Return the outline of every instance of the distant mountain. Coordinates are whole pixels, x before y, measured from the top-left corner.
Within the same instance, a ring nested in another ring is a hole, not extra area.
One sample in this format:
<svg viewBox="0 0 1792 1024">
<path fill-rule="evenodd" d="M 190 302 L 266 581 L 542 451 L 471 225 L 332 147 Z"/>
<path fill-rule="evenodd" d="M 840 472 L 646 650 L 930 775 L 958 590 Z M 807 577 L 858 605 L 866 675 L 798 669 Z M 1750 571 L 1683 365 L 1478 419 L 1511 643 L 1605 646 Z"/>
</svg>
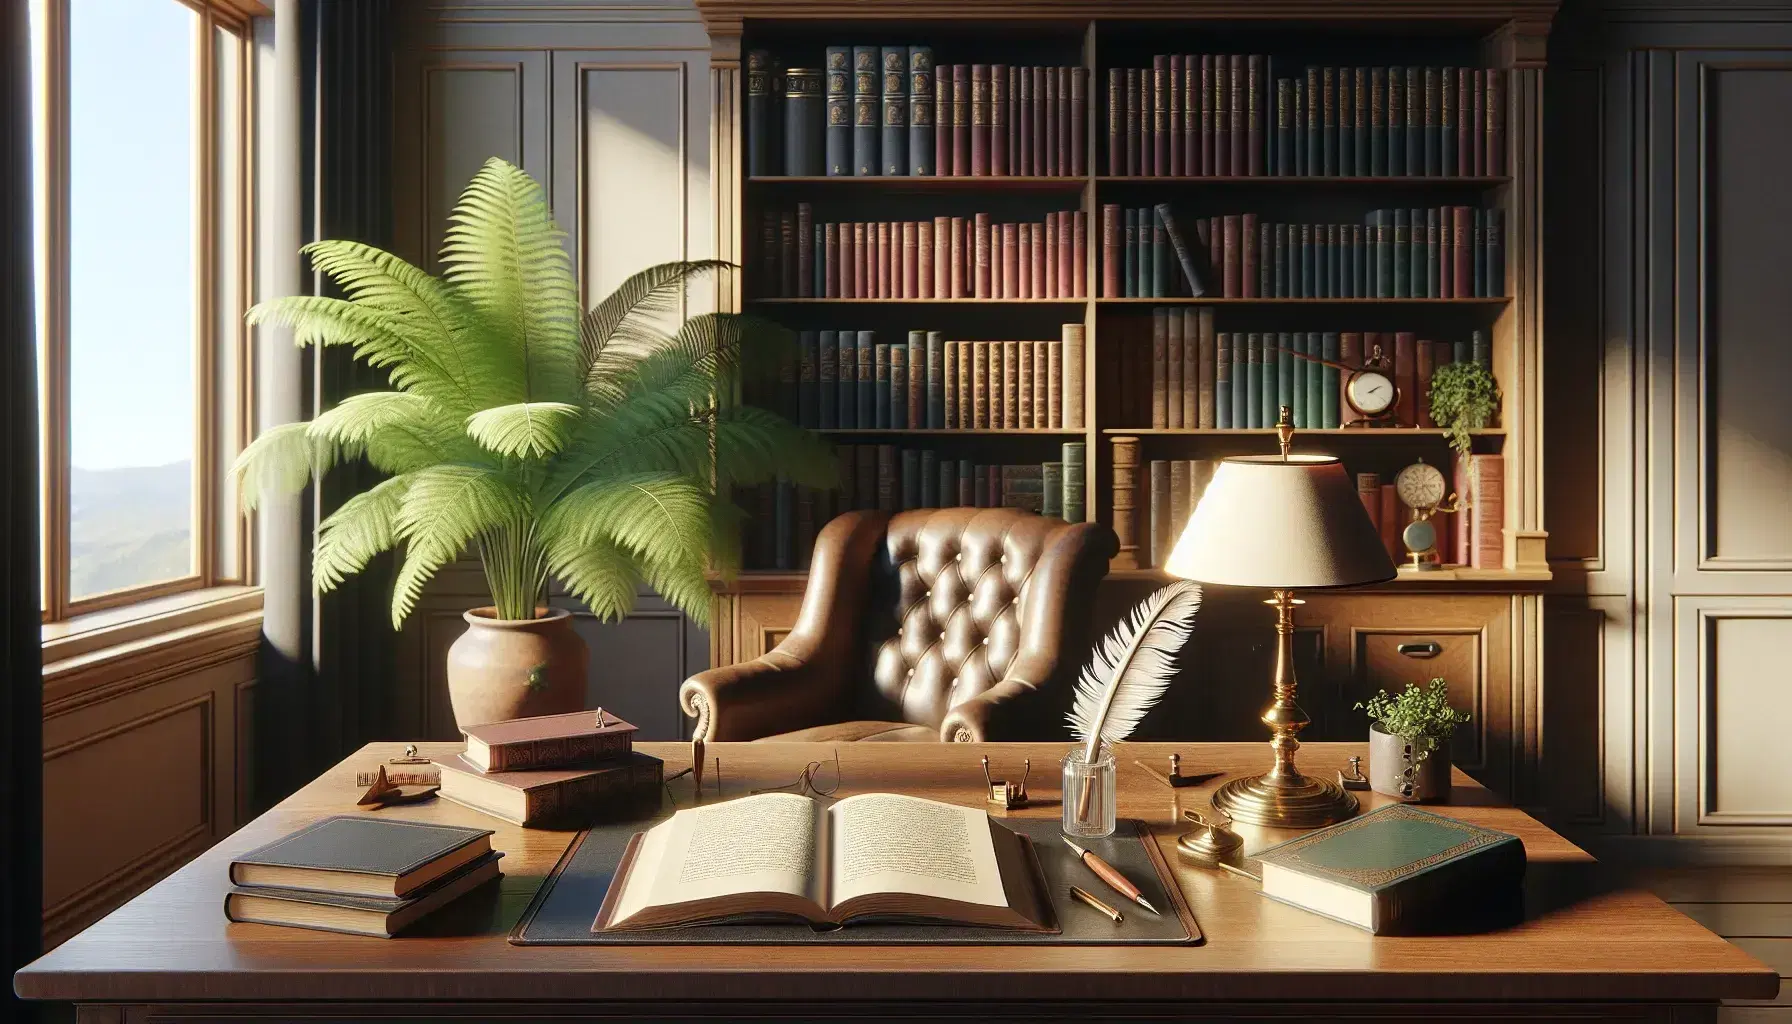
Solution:
<svg viewBox="0 0 1792 1024">
<path fill-rule="evenodd" d="M 78 599 L 122 588 L 187 576 L 193 571 L 192 526 L 192 468 L 189 460 L 158 466 L 92 470 L 74 468 L 70 480 L 71 513 L 70 542 L 71 597 Z"/>
</svg>

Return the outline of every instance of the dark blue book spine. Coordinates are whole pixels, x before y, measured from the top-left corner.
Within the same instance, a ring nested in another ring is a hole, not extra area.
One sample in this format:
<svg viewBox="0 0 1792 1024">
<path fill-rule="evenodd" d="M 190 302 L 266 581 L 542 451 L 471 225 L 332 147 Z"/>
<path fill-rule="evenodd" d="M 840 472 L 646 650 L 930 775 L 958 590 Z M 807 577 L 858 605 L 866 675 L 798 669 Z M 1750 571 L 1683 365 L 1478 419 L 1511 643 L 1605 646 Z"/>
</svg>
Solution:
<svg viewBox="0 0 1792 1024">
<path fill-rule="evenodd" d="M 1308 395 L 1310 373 L 1315 375 L 1318 368 L 1316 364 L 1311 364 L 1301 356 L 1307 352 L 1303 332 L 1278 334 L 1278 345 L 1290 351 L 1289 362 L 1283 371 L 1289 382 L 1295 426 L 1299 428 L 1309 428 L 1314 425 L 1311 419 Z"/>
<path fill-rule="evenodd" d="M 1403 114 L 1404 136 L 1405 174 L 1409 176 L 1420 176 L 1424 174 L 1424 99 L 1422 70 L 1417 67 L 1406 67 L 1404 85 L 1405 110 Z"/>
<path fill-rule="evenodd" d="M 1340 396 L 1340 371 L 1334 366 L 1323 366 L 1320 391 L 1322 413 L 1321 426 L 1325 429 L 1336 429 L 1341 426 L 1339 400 Z M 1320 357 L 1335 363 L 1339 357 L 1339 335 L 1335 332 L 1324 332 L 1320 337 Z"/>
<path fill-rule="evenodd" d="M 908 120 L 909 130 L 908 143 L 909 175 L 930 176 L 936 174 L 935 135 L 935 96 L 936 82 L 933 53 L 930 47 L 912 46 L 908 48 L 908 91 L 909 103 Z"/>
<path fill-rule="evenodd" d="M 1367 176 L 1372 174 L 1372 155 L 1370 137 L 1370 90 L 1369 69 L 1361 67 L 1353 68 L 1352 100 L 1353 104 L 1353 171 L 1356 176 Z"/>
<path fill-rule="evenodd" d="M 874 345 L 874 373 L 873 404 L 874 414 L 872 426 L 878 429 L 890 429 L 892 425 L 891 376 L 890 345 L 880 343 Z"/>
<path fill-rule="evenodd" d="M 1266 336 L 1266 340 L 1274 337 L 1274 357 L 1273 364 L 1276 368 L 1276 397 L 1278 413 L 1281 407 L 1289 407 L 1292 411 L 1304 404 L 1304 396 L 1298 399 L 1295 389 L 1297 380 L 1296 359 L 1291 349 L 1291 336 L 1287 333 Z"/>
<path fill-rule="evenodd" d="M 900 481 L 901 507 L 904 511 L 924 507 L 922 501 L 922 479 L 921 452 L 915 449 L 902 449 L 901 454 Z"/>
<path fill-rule="evenodd" d="M 875 331 L 858 331 L 857 336 L 857 367 L 856 426 L 861 429 L 873 429 L 878 426 L 875 372 Z"/>
<path fill-rule="evenodd" d="M 858 385 L 858 359 L 857 332 L 849 330 L 837 331 L 837 347 L 839 360 L 836 383 L 837 391 L 837 408 L 836 427 L 849 429 L 858 427 L 857 401 Z"/>
<path fill-rule="evenodd" d="M 825 158 L 826 174 L 830 176 L 850 176 L 853 172 L 852 134 L 852 88 L 851 47 L 833 46 L 825 50 Z"/>
<path fill-rule="evenodd" d="M 952 507 L 957 505 L 957 470 L 955 460 L 945 459 L 938 462 L 938 493 L 935 507 Z"/>
<path fill-rule="evenodd" d="M 1307 137 L 1306 126 L 1307 92 L 1304 80 L 1295 79 L 1292 86 L 1293 99 L 1291 137 L 1292 150 L 1291 159 L 1294 169 L 1293 173 L 1298 176 L 1305 176 L 1309 174 L 1306 141 Z"/>
<path fill-rule="evenodd" d="M 931 429 L 945 429 L 945 342 L 941 331 L 928 331 L 926 335 L 926 376 L 926 428 Z"/>
<path fill-rule="evenodd" d="M 1351 242 L 1352 225 L 1338 225 L 1338 249 L 1340 268 L 1340 282 L 1339 293 L 1341 297 L 1350 298 L 1357 297 L 1355 290 L 1356 268 L 1356 252 Z"/>
<path fill-rule="evenodd" d="M 783 174 L 791 176 L 812 176 L 822 174 L 824 165 L 823 142 L 824 121 L 823 74 L 819 68 L 791 68 L 786 71 L 784 101 L 784 145 Z"/>
<path fill-rule="evenodd" d="M 838 383 L 839 360 L 838 347 L 839 332 L 835 330 L 819 330 L 818 334 L 817 369 L 817 394 L 819 427 L 824 430 L 837 428 L 839 422 L 840 391 Z"/>
<path fill-rule="evenodd" d="M 1321 81 L 1320 68 L 1309 66 L 1306 70 L 1305 92 L 1306 98 L 1306 117 L 1304 122 L 1306 175 L 1319 176 L 1324 174 L 1323 139 L 1323 115 L 1324 97 Z"/>
<path fill-rule="evenodd" d="M 1141 297 L 1153 297 L 1152 236 L 1151 226 L 1156 218 L 1148 208 L 1141 208 L 1135 212 L 1137 249 L 1135 294 Z"/>
<path fill-rule="evenodd" d="M 1123 245 L 1124 254 L 1122 279 L 1124 297 L 1139 297 L 1141 293 L 1137 290 L 1138 274 L 1138 211 L 1128 207 L 1124 212 Z"/>
<path fill-rule="evenodd" d="M 1335 177 L 1338 173 L 1339 144 L 1338 139 L 1338 110 L 1335 68 L 1328 67 L 1320 69 L 1321 109 L 1321 137 L 1320 156 L 1323 175 Z"/>
<path fill-rule="evenodd" d="M 1423 297 L 1435 298 L 1440 296 L 1439 279 L 1439 233 L 1440 229 L 1439 210 L 1435 208 L 1425 210 L 1426 238 L 1425 267 L 1424 271 L 1425 285 Z"/>
<path fill-rule="evenodd" d="M 1316 245 L 1313 237 L 1314 225 L 1302 223 L 1299 227 L 1298 263 L 1300 268 L 1298 288 L 1296 298 L 1309 298 L 1316 297 Z"/>
<path fill-rule="evenodd" d="M 1274 134 L 1275 160 L 1273 164 L 1275 174 L 1281 176 L 1295 175 L 1293 144 L 1293 123 L 1295 100 L 1294 82 L 1284 77 L 1276 82 L 1276 130 Z"/>
<path fill-rule="evenodd" d="M 1393 177 L 1406 174 L 1405 113 L 1405 69 L 1395 66 L 1386 69 L 1386 115 L 1384 119 L 1387 138 L 1387 174 Z"/>
<path fill-rule="evenodd" d="M 1410 270 L 1409 211 L 1405 209 L 1396 209 L 1392 211 L 1393 223 L 1391 248 L 1393 269 L 1392 284 L 1392 298 L 1411 298 L 1409 274 Z"/>
<path fill-rule="evenodd" d="M 1214 372 L 1215 425 L 1216 429 L 1230 429 L 1234 427 L 1232 380 L 1233 358 L 1233 335 L 1229 332 L 1221 332 L 1216 335 L 1216 354 Z"/>
<path fill-rule="evenodd" d="M 1393 240 L 1395 227 L 1393 213 L 1389 210 L 1377 210 L 1374 215 L 1376 219 L 1374 243 L 1375 253 L 1375 298 L 1394 298 L 1393 255 L 1394 251 Z"/>
<path fill-rule="evenodd" d="M 855 176 L 876 176 L 881 169 L 879 149 L 881 82 L 879 63 L 879 47 L 854 46 L 852 51 L 853 67 L 853 163 Z"/>
<path fill-rule="evenodd" d="M 902 342 L 890 345 L 889 357 L 888 382 L 889 428 L 899 430 L 911 427 L 908 420 L 909 357 L 912 347 Z"/>
<path fill-rule="evenodd" d="M 886 176 L 906 176 L 909 170 L 907 152 L 909 130 L 908 111 L 908 68 L 909 60 L 907 47 L 883 47 L 881 53 L 881 80 L 882 86 L 881 109 L 882 130 L 880 152 L 881 173 Z"/>
<path fill-rule="evenodd" d="M 931 449 L 921 451 L 919 459 L 920 483 L 919 508 L 941 508 L 940 495 L 940 476 L 937 455 Z"/>
<path fill-rule="evenodd" d="M 1369 174 L 1373 176 L 1384 176 L 1388 174 L 1388 132 L 1386 127 L 1388 114 L 1387 95 L 1388 69 L 1378 67 L 1370 69 L 1369 119 L 1369 149 L 1370 161 Z"/>
<path fill-rule="evenodd" d="M 773 175 L 775 131 L 772 124 L 771 57 L 767 51 L 753 50 L 747 53 L 746 109 L 747 121 L 747 160 L 749 177 Z"/>
<path fill-rule="evenodd" d="M 1305 376 L 1302 381 L 1309 428 L 1320 429 L 1326 426 L 1324 399 L 1325 374 L 1326 368 L 1320 363 L 1304 359 L 1299 361 L 1306 364 Z M 1316 360 L 1320 357 L 1320 334 L 1316 332 L 1300 332 L 1295 335 L 1295 342 L 1300 351 Z"/>
<path fill-rule="evenodd" d="M 1371 265 L 1370 252 L 1367 242 L 1370 232 L 1364 225 L 1351 225 L 1352 245 L 1354 256 L 1355 276 L 1354 297 L 1363 298 L 1373 297 L 1373 292 L 1370 286 L 1370 269 Z"/>
<path fill-rule="evenodd" d="M 1261 335 L 1255 331 L 1236 335 L 1244 340 L 1244 364 L 1245 368 L 1242 425 L 1246 428 L 1257 428 L 1261 426 L 1262 408 L 1262 358 Z"/>
<path fill-rule="evenodd" d="M 1266 333 L 1261 336 L 1260 349 L 1260 379 L 1259 428 L 1267 428 L 1276 425 L 1279 413 L 1279 364 L 1274 351 L 1274 333 Z"/>
<path fill-rule="evenodd" d="M 814 330 L 803 330 L 798 333 L 799 354 L 798 398 L 798 414 L 797 421 L 800 426 L 813 429 L 820 426 L 819 402 L 820 394 L 819 365 L 820 355 L 819 332 Z"/>
<path fill-rule="evenodd" d="M 1442 174 L 1442 114 L 1439 69 L 1434 67 L 1426 67 L 1423 74 L 1425 157 L 1425 175 L 1436 176 Z"/>
<path fill-rule="evenodd" d="M 1336 99 L 1338 132 L 1338 174 L 1342 176 L 1353 175 L 1355 164 L 1355 149 L 1354 98 L 1351 68 L 1336 68 L 1337 79 L 1335 95 Z"/>
<path fill-rule="evenodd" d="M 1289 224 L 1277 223 L 1274 227 L 1273 253 L 1272 257 L 1273 271 L 1272 291 L 1268 293 L 1271 297 L 1282 298 L 1289 297 L 1288 252 L 1289 254 L 1288 235 Z"/>
<path fill-rule="evenodd" d="M 1421 209 L 1408 210 L 1410 247 L 1409 252 L 1409 294 L 1415 298 L 1427 297 L 1425 278 L 1426 256 L 1425 221 L 1425 211 Z"/>
<path fill-rule="evenodd" d="M 1481 294 L 1486 297 L 1502 297 L 1506 294 L 1504 254 L 1502 232 L 1502 214 L 1499 208 L 1489 208 L 1483 212 L 1483 223 L 1482 230 L 1485 252 Z"/>
</svg>

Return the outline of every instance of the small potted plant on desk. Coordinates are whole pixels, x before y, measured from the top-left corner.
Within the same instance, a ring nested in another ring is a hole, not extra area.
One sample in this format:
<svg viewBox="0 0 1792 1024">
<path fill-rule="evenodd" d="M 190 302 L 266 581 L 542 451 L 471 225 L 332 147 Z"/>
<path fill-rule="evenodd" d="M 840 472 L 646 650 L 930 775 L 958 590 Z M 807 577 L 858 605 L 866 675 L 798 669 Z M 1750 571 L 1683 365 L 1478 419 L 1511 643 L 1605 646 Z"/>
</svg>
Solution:
<svg viewBox="0 0 1792 1024">
<path fill-rule="evenodd" d="M 1403 692 L 1393 696 L 1384 690 L 1354 708 L 1366 711 L 1370 719 L 1370 786 L 1374 791 L 1407 800 L 1447 802 L 1451 789 L 1451 736 L 1456 728 L 1470 720 L 1470 714 L 1450 707 L 1446 680 L 1434 677 L 1424 689 L 1409 683 Z"/>
</svg>

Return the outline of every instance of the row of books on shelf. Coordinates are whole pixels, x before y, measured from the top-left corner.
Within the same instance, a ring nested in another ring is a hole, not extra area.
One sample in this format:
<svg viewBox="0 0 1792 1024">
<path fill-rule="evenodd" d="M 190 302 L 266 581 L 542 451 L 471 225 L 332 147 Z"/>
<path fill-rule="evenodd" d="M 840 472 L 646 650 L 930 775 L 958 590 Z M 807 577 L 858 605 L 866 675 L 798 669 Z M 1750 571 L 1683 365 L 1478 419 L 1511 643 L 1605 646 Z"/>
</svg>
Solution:
<svg viewBox="0 0 1792 1024">
<path fill-rule="evenodd" d="M 751 514 L 751 524 L 744 539 L 743 565 L 750 569 L 794 571 L 807 568 L 816 534 L 832 517 L 856 509 L 877 509 L 892 513 L 914 509 L 950 507 L 1018 508 L 1075 522 L 1085 521 L 1085 442 L 1066 442 L 1061 446 L 1059 459 L 1042 463 L 996 464 L 939 457 L 935 451 L 886 445 L 837 445 L 840 487 L 832 492 L 779 481 L 741 489 L 735 501 Z"/>
<path fill-rule="evenodd" d="M 1038 222 L 995 222 L 989 213 L 895 222 L 814 222 L 811 204 L 799 203 L 793 211 L 766 210 L 762 216 L 760 294 L 764 298 L 989 299 L 1073 299 L 1087 296 L 1088 227 L 1083 211 L 1051 212 Z"/>
<path fill-rule="evenodd" d="M 1497 69 L 1457 67 L 1306 67 L 1292 76 L 1279 75 L 1276 59 L 1258 55 L 1153 55 L 1150 67 L 1107 69 L 1107 169 L 1113 176 L 1497 176 L 1504 172 L 1504 73 Z"/>
<path fill-rule="evenodd" d="M 1098 352 L 1097 370 L 1103 389 L 1103 421 L 1159 429 L 1262 429 L 1274 426 L 1280 406 L 1290 406 L 1298 429 L 1337 429 L 1361 419 L 1342 395 L 1347 376 L 1334 365 L 1384 365 L 1398 392 L 1389 426 L 1431 428 L 1430 383 L 1437 366 L 1453 362 L 1476 362 L 1490 367 L 1490 352 L 1485 331 L 1473 331 L 1468 340 L 1443 342 L 1419 337 L 1416 332 L 1216 332 L 1211 308 L 1161 307 L 1152 310 L 1150 343 L 1103 345 Z"/>
<path fill-rule="evenodd" d="M 931 46 L 830 46 L 825 48 L 824 68 L 776 67 L 769 51 L 749 50 L 747 63 L 748 169 L 752 176 L 966 176 L 1009 175 L 1076 176 L 1086 174 L 1087 72 L 1082 66 L 935 65 Z"/>
<path fill-rule="evenodd" d="M 785 364 L 775 410 L 803 426 L 815 429 L 1078 429 L 1083 426 L 1084 325 L 1064 324 L 1059 340 L 948 341 L 942 331 L 906 331 L 906 341 L 880 342 L 876 331 L 806 330 L 798 332 L 797 358 Z"/>
<path fill-rule="evenodd" d="M 1362 224 L 1295 224 L 1266 222 L 1253 212 L 1182 220 L 1167 204 L 1135 209 L 1109 204 L 1102 207 L 1101 289 L 1106 298 L 1222 297 L 1227 298 L 1485 298 L 1505 296 L 1505 272 L 1500 209 L 1461 206 L 1370 211 Z"/>
</svg>

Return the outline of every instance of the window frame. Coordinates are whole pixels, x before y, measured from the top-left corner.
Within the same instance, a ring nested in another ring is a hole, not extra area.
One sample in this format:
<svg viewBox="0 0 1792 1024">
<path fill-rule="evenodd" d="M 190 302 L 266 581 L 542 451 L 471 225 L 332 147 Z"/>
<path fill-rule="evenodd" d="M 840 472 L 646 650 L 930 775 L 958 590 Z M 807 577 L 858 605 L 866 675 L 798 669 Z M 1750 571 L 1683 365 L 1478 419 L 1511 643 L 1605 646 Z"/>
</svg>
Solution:
<svg viewBox="0 0 1792 1024">
<path fill-rule="evenodd" d="M 196 145 L 195 288 L 192 566 L 187 575 L 72 599 L 70 569 L 70 265 L 70 0 L 37 0 L 42 18 L 43 105 L 35 112 L 43 121 L 44 275 L 39 339 L 42 562 L 42 618 L 46 625 L 97 612 L 193 591 L 254 584 L 252 524 L 248 516 L 227 514 L 220 502 L 233 492 L 226 477 L 235 454 L 253 438 L 255 351 L 244 316 L 254 296 L 256 58 L 252 8 L 225 0 L 152 0 L 183 5 L 197 14 L 194 106 Z M 232 124 L 230 174 L 221 161 L 220 123 L 227 110 Z M 227 240 L 219 238 L 220 213 L 227 198 L 236 209 L 235 229 Z M 234 47 L 235 82 L 220 84 L 220 51 Z M 220 308 L 224 292 L 235 295 L 231 310 Z M 219 407 L 222 401 L 235 402 L 227 416 Z M 228 289 L 221 286 L 227 271 L 233 279 Z M 235 379 L 220 381 L 221 366 Z"/>
</svg>

